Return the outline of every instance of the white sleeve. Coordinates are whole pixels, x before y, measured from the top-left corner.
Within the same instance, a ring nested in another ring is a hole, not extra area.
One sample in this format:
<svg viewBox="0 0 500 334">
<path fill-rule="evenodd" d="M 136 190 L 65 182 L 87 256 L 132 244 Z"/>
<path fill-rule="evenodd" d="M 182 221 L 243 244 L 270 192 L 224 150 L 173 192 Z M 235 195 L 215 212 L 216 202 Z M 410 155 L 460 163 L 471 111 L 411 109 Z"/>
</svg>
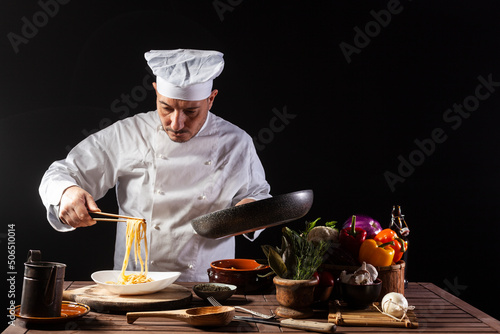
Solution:
<svg viewBox="0 0 500 334">
<path fill-rule="evenodd" d="M 245 177 L 246 181 L 235 198 L 233 198 L 233 205 L 245 198 L 255 199 L 256 201 L 272 197 L 270 193 L 270 186 L 266 180 L 265 175 L 265 171 L 256 151 L 252 141 L 250 137 L 247 134 L 245 139 L 250 140 L 246 150 L 246 157 L 247 163 L 245 167 L 246 171 L 246 175 Z"/>
<path fill-rule="evenodd" d="M 248 195 L 245 196 L 245 198 L 250 198 L 256 200 L 256 201 L 266 199 L 272 197 L 270 193 L 270 186 L 267 181 L 265 177 L 265 171 L 262 164 L 252 143 L 249 148 L 249 153 L 250 159 L 248 173 L 249 173 L 248 180 Z M 254 241 L 265 229 L 261 229 L 249 234 L 242 234 L 247 240 Z"/>
<path fill-rule="evenodd" d="M 55 166 L 62 163 L 62 161 L 58 161 L 53 163 L 46 172 L 43 177 L 39 189 L 39 193 L 42 199 L 42 202 L 46 208 L 47 212 L 47 219 L 54 229 L 63 232 L 75 230 L 74 228 L 62 223 L 59 219 L 59 206 L 61 197 L 65 189 L 71 186 L 77 185 L 75 180 L 70 178 L 69 176 L 62 173 L 58 175 L 57 171 L 59 168 Z"/>
<path fill-rule="evenodd" d="M 112 152 L 102 145 L 106 144 L 103 134 L 95 134 L 90 136 L 77 145 L 68 155 L 65 159 L 53 162 L 43 176 L 39 189 L 39 193 L 43 203 L 47 210 L 47 219 L 54 229 L 61 231 L 69 231 L 75 229 L 64 224 L 59 220 L 58 216 L 60 200 L 64 190 L 71 186 L 77 185 L 89 192 L 96 200 L 104 196 L 107 191 L 114 186 L 116 177 L 112 167 L 116 159 Z"/>
</svg>

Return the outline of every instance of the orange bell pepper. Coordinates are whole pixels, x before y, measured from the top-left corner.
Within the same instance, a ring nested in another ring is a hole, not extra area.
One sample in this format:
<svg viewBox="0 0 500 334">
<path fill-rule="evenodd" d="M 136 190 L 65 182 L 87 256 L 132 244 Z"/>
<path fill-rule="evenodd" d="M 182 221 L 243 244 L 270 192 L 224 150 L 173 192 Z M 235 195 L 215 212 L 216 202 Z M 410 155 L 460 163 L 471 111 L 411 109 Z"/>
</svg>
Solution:
<svg viewBox="0 0 500 334">
<path fill-rule="evenodd" d="M 395 251 L 393 262 L 396 263 L 401 259 L 408 246 L 407 242 L 400 238 L 394 230 L 387 228 L 379 232 L 373 239 L 382 243 L 387 243 L 394 240 L 394 245 L 390 245 Z"/>
<path fill-rule="evenodd" d="M 359 261 L 368 263 L 374 266 L 390 266 L 393 260 L 395 252 L 391 245 L 395 243 L 393 241 L 386 243 L 379 242 L 373 239 L 366 239 L 361 245 L 359 252 Z"/>
</svg>

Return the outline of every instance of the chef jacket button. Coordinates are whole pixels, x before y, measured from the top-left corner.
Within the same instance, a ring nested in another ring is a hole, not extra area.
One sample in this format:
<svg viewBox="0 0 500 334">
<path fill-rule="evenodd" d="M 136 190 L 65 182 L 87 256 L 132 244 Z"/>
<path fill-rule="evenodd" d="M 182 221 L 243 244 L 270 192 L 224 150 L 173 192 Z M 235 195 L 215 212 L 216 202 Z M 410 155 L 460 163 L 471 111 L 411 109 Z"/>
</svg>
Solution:
<svg viewBox="0 0 500 334">
<path fill-rule="evenodd" d="M 193 264 L 189 264 L 188 267 L 189 269 L 193 269 L 194 265 L 193 267 Z"/>
<path fill-rule="evenodd" d="M 206 196 L 204 195 L 202 195 L 197 198 L 200 200 L 205 200 L 206 198 Z"/>
<path fill-rule="evenodd" d="M 167 157 L 161 154 L 159 154 L 156 156 L 160 159 L 164 159 L 163 160 L 167 159 Z"/>
<path fill-rule="evenodd" d="M 154 224 L 153 227 L 155 230 L 160 230 L 160 228 L 159 224 Z"/>
<path fill-rule="evenodd" d="M 160 190 L 156 190 L 156 193 L 160 195 L 163 195 L 164 193 L 164 192 Z"/>
<path fill-rule="evenodd" d="M 207 161 L 206 160 L 204 164 L 207 165 L 211 165 L 212 163 L 212 161 L 210 160 Z"/>
</svg>

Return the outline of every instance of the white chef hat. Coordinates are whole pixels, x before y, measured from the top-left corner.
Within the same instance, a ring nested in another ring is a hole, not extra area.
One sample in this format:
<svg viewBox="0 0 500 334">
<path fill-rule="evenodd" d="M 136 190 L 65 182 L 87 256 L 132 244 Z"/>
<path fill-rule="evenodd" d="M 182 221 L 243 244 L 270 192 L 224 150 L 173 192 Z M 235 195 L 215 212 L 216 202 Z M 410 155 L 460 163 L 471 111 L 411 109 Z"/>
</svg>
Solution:
<svg viewBox="0 0 500 334">
<path fill-rule="evenodd" d="M 160 94 L 164 96 L 176 99 L 191 101 L 203 100 L 211 95 L 213 80 L 222 72 L 224 65 L 223 54 L 217 51 L 212 51 L 185 49 L 178 49 L 176 50 L 152 50 L 145 53 L 145 57 L 156 78 L 157 89 Z"/>
</svg>

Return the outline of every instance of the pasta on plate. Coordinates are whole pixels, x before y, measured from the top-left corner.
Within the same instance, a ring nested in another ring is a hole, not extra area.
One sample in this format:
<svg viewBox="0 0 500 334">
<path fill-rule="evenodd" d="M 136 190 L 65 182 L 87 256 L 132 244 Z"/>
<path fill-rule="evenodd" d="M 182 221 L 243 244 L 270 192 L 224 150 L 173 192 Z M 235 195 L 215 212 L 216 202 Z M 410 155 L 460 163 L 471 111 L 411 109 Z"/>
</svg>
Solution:
<svg viewBox="0 0 500 334">
<path fill-rule="evenodd" d="M 148 251 L 146 233 L 146 223 L 144 219 L 127 219 L 126 236 L 126 250 L 121 272 L 118 282 L 106 282 L 112 284 L 120 284 L 125 285 L 151 282 L 154 280 L 147 277 L 148 271 Z M 138 259 L 140 261 L 141 269 L 140 273 L 125 275 L 128 264 L 131 249 L 134 248 L 135 262 L 136 264 Z M 141 243 L 144 239 L 145 255 L 145 261 L 143 261 L 141 254 Z"/>
</svg>

